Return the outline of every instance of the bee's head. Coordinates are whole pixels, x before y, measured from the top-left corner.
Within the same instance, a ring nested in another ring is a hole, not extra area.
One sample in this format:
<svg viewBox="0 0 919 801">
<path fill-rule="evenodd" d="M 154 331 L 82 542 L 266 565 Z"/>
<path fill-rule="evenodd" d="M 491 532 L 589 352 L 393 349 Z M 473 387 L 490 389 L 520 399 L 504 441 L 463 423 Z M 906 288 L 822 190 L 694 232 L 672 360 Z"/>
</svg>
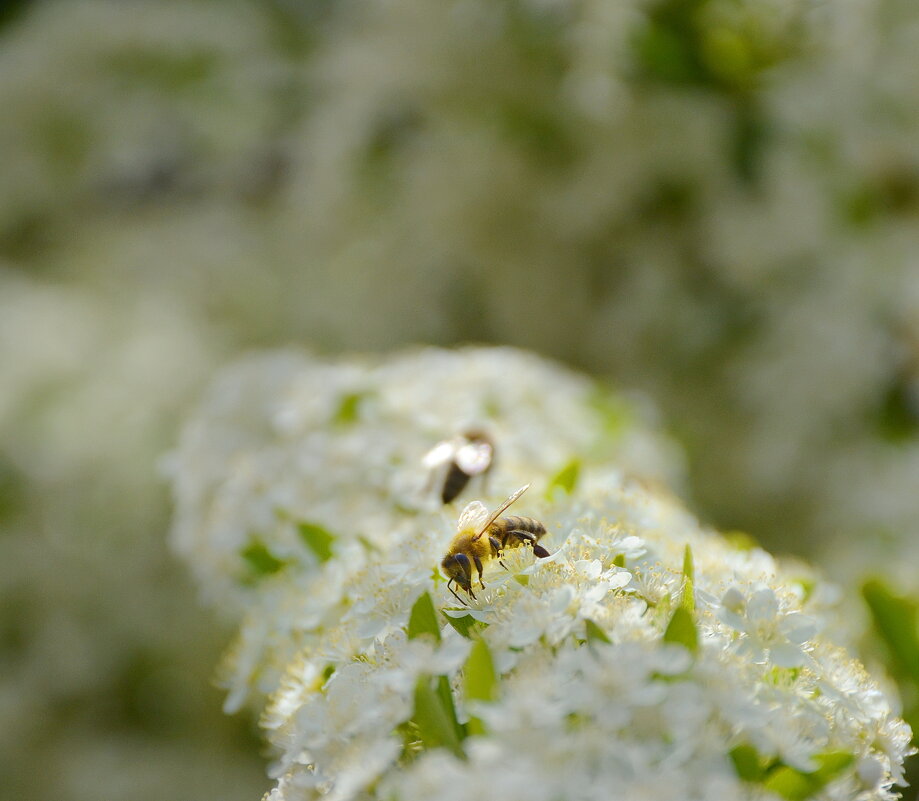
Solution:
<svg viewBox="0 0 919 801">
<path fill-rule="evenodd" d="M 452 580 L 468 593 L 471 589 L 471 584 L 472 570 L 469 558 L 462 553 L 448 555 L 444 558 L 441 564 L 442 569 L 447 577 Z"/>
</svg>

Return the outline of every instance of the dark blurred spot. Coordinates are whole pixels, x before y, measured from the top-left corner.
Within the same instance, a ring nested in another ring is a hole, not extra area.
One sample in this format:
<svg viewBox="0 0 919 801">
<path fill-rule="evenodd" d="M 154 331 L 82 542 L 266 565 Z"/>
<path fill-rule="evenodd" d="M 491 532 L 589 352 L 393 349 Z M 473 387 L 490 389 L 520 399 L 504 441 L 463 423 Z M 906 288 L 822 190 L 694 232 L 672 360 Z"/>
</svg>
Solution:
<svg viewBox="0 0 919 801">
<path fill-rule="evenodd" d="M 206 50 L 200 50 L 184 53 L 165 51 L 144 50 L 134 46 L 124 48 L 104 55 L 104 67 L 110 70 L 126 84 L 133 85 L 139 88 L 147 87 L 170 94 L 194 87 L 211 77 L 216 69 L 219 59 L 216 53 Z"/>
<path fill-rule="evenodd" d="M 647 195 L 642 206 L 642 216 L 655 220 L 677 221 L 686 218 L 694 208 L 695 202 L 695 195 L 694 186 L 688 181 L 675 177 L 661 179 L 653 189 Z"/>
<path fill-rule="evenodd" d="M 253 155 L 246 167 L 240 183 L 240 194 L 244 201 L 255 206 L 266 204 L 276 197 L 283 187 L 289 174 L 289 156 L 278 146 L 266 147 L 260 152 Z"/>
<path fill-rule="evenodd" d="M 700 32 L 696 23 L 696 18 L 705 0 L 664 0 L 651 7 L 645 24 L 638 32 L 633 44 L 637 65 L 645 77 L 667 83 L 704 85 L 717 83 L 707 68 L 701 52 Z"/>
<path fill-rule="evenodd" d="M 912 165 L 898 165 L 889 168 L 866 180 L 854 190 L 843 198 L 842 204 L 843 214 L 846 220 L 856 225 L 866 226 L 874 223 L 886 216 L 895 216 L 919 213 L 919 169 Z"/>
<path fill-rule="evenodd" d="M 31 0 L 0 0 L 0 29 L 18 19 L 31 3 Z"/>
<path fill-rule="evenodd" d="M 59 107 L 45 111 L 31 132 L 44 155 L 50 170 L 60 178 L 70 178 L 83 168 L 92 144 L 92 135 L 87 122 L 78 114 Z"/>
<path fill-rule="evenodd" d="M 342 5 L 341 0 L 268 0 L 265 4 L 272 27 L 271 31 L 274 44 L 279 51 L 291 57 L 300 57 L 310 52 L 314 43 L 322 33 L 322 29 L 332 10 Z"/>
<path fill-rule="evenodd" d="M 182 726 L 183 705 L 175 702 L 183 694 L 175 673 L 170 675 L 164 662 L 151 651 L 139 649 L 128 658 L 116 680 L 115 695 L 119 724 L 151 732 L 162 733 L 180 730 Z"/>
<path fill-rule="evenodd" d="M 554 80 L 563 77 L 569 66 L 566 47 L 559 33 L 572 17 L 572 10 L 562 3 L 531 3 L 511 2 L 504 4 L 504 38 L 508 47 L 521 57 L 534 82 L 542 75 Z"/>
<path fill-rule="evenodd" d="M 397 158 L 407 150 L 423 126 L 423 118 L 416 108 L 407 105 L 393 104 L 381 111 L 371 129 L 365 145 L 362 172 L 365 178 L 372 180 L 388 178 Z"/>
<path fill-rule="evenodd" d="M 736 173 L 744 183 L 752 185 L 757 183 L 761 173 L 762 157 L 769 132 L 765 118 L 758 105 L 750 100 L 742 98 L 735 106 L 734 113 L 732 143 L 732 160 Z"/>
<path fill-rule="evenodd" d="M 877 430 L 882 437 L 891 442 L 902 442 L 915 436 L 919 430 L 919 390 L 915 376 L 904 370 L 894 376 L 882 398 L 876 416 Z"/>
<path fill-rule="evenodd" d="M 53 242 L 50 225 L 51 221 L 47 212 L 33 209 L 22 208 L 14 215 L 0 221 L 0 256 L 13 263 L 29 260 L 45 251 Z"/>
<path fill-rule="evenodd" d="M 35 621 L 30 613 L 30 606 L 26 592 L 6 592 L 4 596 L 3 603 L 0 607 L 0 665 L 10 664 L 20 658 L 28 646 L 30 634 L 34 634 Z"/>
<path fill-rule="evenodd" d="M 527 155 L 547 167 L 563 167 L 571 163 L 576 155 L 575 144 L 560 115 L 539 107 L 525 100 L 510 99 L 499 108 L 497 115 L 503 134 Z"/>
<path fill-rule="evenodd" d="M 14 514 L 21 509 L 24 504 L 26 492 L 26 480 L 21 472 L 4 454 L 0 453 L 0 521 Z"/>
</svg>

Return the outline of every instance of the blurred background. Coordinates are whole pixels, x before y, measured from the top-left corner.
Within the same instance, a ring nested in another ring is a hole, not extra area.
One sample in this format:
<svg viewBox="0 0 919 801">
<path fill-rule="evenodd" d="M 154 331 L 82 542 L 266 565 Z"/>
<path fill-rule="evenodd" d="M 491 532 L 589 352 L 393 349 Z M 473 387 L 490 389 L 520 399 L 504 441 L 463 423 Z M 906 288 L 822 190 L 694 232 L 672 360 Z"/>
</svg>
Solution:
<svg viewBox="0 0 919 801">
<path fill-rule="evenodd" d="M 294 343 L 325 353 L 390 349 L 407 344 L 504 343 L 532 349 L 650 398 L 687 454 L 687 501 L 702 519 L 725 530 L 744 531 L 772 550 L 808 557 L 834 578 L 864 626 L 863 659 L 899 681 L 908 717 L 917 723 L 919 556 L 919 7 L 911 0 L 483 0 L 356 2 L 348 0 L 18 0 L 0 6 L 0 797 L 83 801 L 102 797 L 255 799 L 265 790 L 264 766 L 253 721 L 220 714 L 221 693 L 209 685 L 232 622 L 199 608 L 190 580 L 168 552 L 169 498 L 157 468 L 184 416 L 217 368 L 245 351 Z"/>
</svg>

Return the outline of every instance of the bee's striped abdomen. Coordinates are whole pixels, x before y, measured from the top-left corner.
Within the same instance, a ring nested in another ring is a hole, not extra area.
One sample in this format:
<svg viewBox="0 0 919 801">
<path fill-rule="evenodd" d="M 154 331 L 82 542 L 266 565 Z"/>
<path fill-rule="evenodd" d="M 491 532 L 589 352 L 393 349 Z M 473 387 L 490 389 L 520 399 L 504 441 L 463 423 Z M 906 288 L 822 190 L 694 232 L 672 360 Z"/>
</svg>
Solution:
<svg viewBox="0 0 919 801">
<path fill-rule="evenodd" d="M 534 519 L 520 516 L 511 516 L 497 519 L 490 528 L 489 534 L 500 542 L 502 548 L 519 546 L 523 541 L 537 542 L 547 531 L 542 523 Z M 526 537 L 514 536 L 511 532 L 523 532 L 532 536 Z"/>
</svg>

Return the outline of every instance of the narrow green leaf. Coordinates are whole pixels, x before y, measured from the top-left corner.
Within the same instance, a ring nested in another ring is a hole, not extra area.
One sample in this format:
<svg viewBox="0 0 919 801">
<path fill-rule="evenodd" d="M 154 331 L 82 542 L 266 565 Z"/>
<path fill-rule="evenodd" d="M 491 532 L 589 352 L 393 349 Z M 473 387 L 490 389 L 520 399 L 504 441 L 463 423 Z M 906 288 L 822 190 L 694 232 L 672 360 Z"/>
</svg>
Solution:
<svg viewBox="0 0 919 801">
<path fill-rule="evenodd" d="M 337 537 L 319 524 L 308 522 L 298 522 L 297 527 L 299 537 L 321 562 L 327 562 L 333 555 L 333 545 Z"/>
<path fill-rule="evenodd" d="M 285 567 L 289 562 L 276 557 L 261 540 L 254 538 L 240 551 L 240 555 L 255 577 L 260 577 L 275 574 Z"/>
<path fill-rule="evenodd" d="M 478 622 L 471 615 L 467 615 L 457 618 L 449 615 L 445 615 L 447 622 L 459 633 L 468 639 L 472 637 L 471 631 Z"/>
<path fill-rule="evenodd" d="M 408 638 L 413 639 L 424 634 L 431 634 L 438 643 L 441 638 L 440 628 L 434 606 L 430 594 L 425 591 L 416 601 L 411 610 L 408 626 Z"/>
<path fill-rule="evenodd" d="M 879 579 L 866 581 L 862 588 L 862 595 L 870 610 L 875 628 L 887 646 L 899 673 L 908 676 L 911 680 L 919 682 L 919 631 L 917 631 L 917 603 L 911 599 L 897 596 Z"/>
<path fill-rule="evenodd" d="M 472 700 L 493 701 L 497 697 L 498 681 L 490 651 L 485 641 L 478 637 L 474 643 L 464 668 L 463 675 L 465 697 Z"/>
<path fill-rule="evenodd" d="M 560 488 L 567 494 L 572 494 L 577 485 L 580 474 L 581 464 L 578 459 L 573 459 L 564 466 L 550 481 L 546 491 L 546 497 L 550 499 L 556 487 Z"/>
<path fill-rule="evenodd" d="M 625 559 L 625 555 L 620 553 L 613 560 L 613 565 L 617 567 L 624 568 L 626 563 Z"/>
<path fill-rule="evenodd" d="M 445 674 L 438 677 L 436 692 L 446 713 L 454 728 L 457 739 L 461 742 L 465 737 L 465 733 L 463 728 L 457 719 L 454 701 L 449 678 Z"/>
<path fill-rule="evenodd" d="M 692 614 L 686 607 L 681 605 L 676 608 L 664 633 L 663 638 L 665 642 L 676 643 L 684 646 L 692 652 L 696 652 L 698 648 L 698 635 Z"/>
<path fill-rule="evenodd" d="M 439 695 L 431 686 L 430 677 L 420 676 L 415 686 L 413 721 L 418 728 L 420 739 L 426 748 L 444 747 L 463 759 L 464 755 L 457 733 L 455 719 L 451 719 Z"/>
<path fill-rule="evenodd" d="M 691 548 L 687 543 L 684 549 L 683 570 L 684 577 L 694 582 L 694 563 Z"/>
<path fill-rule="evenodd" d="M 605 631 L 593 621 L 589 619 L 585 619 L 586 636 L 588 643 L 593 642 L 600 642 L 610 644 L 611 641 Z"/>
<path fill-rule="evenodd" d="M 498 685 L 498 679 L 490 652 L 484 640 L 477 638 L 474 644 L 464 669 L 463 675 L 465 696 L 467 700 L 493 701 L 497 697 Z M 470 735 L 481 735 L 486 733 L 486 728 L 484 724 L 479 718 L 472 716 L 467 724 Z"/>
<path fill-rule="evenodd" d="M 684 580 L 680 604 L 692 615 L 695 611 L 694 592 L 694 567 L 693 558 L 690 546 L 686 544 L 684 552 L 683 568 Z"/>
</svg>

